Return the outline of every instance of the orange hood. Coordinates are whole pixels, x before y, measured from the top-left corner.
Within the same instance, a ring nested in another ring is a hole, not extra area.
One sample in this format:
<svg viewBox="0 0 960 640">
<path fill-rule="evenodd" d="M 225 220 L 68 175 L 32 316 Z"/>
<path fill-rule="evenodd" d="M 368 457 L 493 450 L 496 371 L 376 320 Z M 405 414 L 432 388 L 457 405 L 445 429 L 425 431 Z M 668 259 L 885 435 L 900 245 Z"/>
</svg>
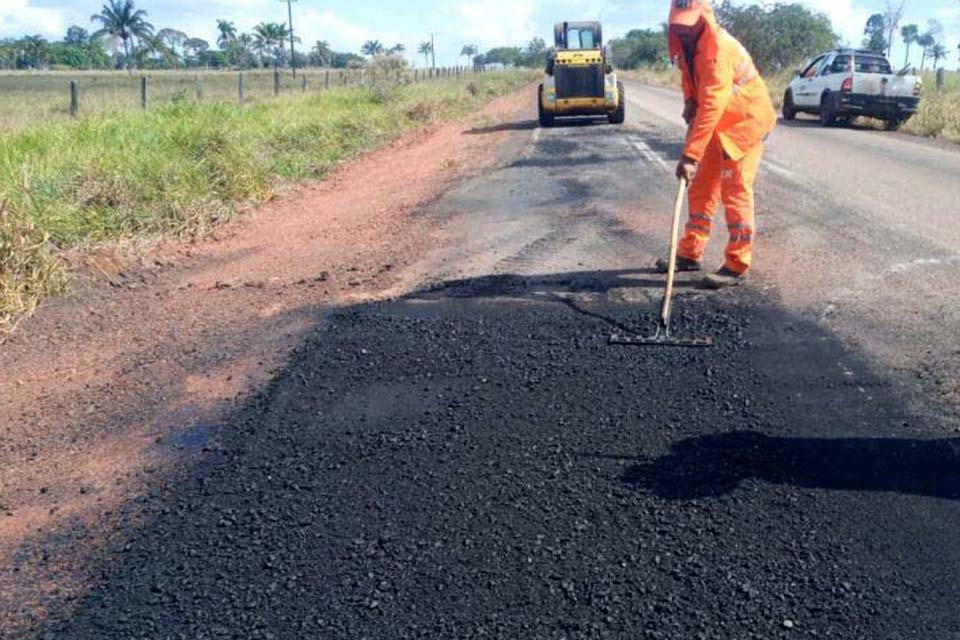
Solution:
<svg viewBox="0 0 960 640">
<path fill-rule="evenodd" d="M 704 31 L 700 38 L 702 44 L 706 36 L 708 42 L 716 42 L 717 32 L 720 28 L 713 10 L 710 0 L 671 0 L 671 7 L 668 19 L 668 43 L 669 55 L 672 61 L 676 62 L 683 57 L 683 47 L 674 30 L 674 26 L 692 26 L 702 19 L 705 23 Z"/>
</svg>

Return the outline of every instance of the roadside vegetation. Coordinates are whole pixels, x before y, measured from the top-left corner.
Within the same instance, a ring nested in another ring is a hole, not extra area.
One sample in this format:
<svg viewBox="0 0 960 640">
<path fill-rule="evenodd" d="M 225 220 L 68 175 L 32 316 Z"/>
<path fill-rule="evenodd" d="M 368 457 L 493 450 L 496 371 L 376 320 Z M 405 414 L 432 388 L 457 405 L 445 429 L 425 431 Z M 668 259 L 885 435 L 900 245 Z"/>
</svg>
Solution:
<svg viewBox="0 0 960 640">
<path fill-rule="evenodd" d="M 532 72 L 506 71 L 420 84 L 339 89 L 312 94 L 286 96 L 243 107 L 231 102 L 198 103 L 192 100 L 175 101 L 147 112 L 120 110 L 28 128 L 0 136 L 0 325 L 8 326 L 19 315 L 30 311 L 43 297 L 63 290 L 69 278 L 58 255 L 62 250 L 135 236 L 163 235 L 194 239 L 232 217 L 240 204 L 257 204 L 269 196 L 281 181 L 320 177 L 338 162 L 418 128 L 464 114 L 493 97 L 516 89 L 534 79 Z"/>
<path fill-rule="evenodd" d="M 932 73 L 925 74 L 924 78 L 925 94 L 921 102 L 920 108 L 917 114 L 903 125 L 902 130 L 911 134 L 948 140 L 960 144 L 960 72 L 953 72 L 947 74 L 943 92 L 934 91 L 936 79 Z"/>
<path fill-rule="evenodd" d="M 798 4 L 746 5 L 724 1 L 717 5 L 717 17 L 722 26 L 739 39 L 751 53 L 766 82 L 775 106 L 780 107 L 787 87 L 804 60 L 838 46 L 840 40 L 827 16 Z M 905 2 L 887 2 L 885 12 L 870 15 L 865 25 L 863 47 L 890 58 L 894 41 L 901 41 L 907 54 L 901 66 L 911 66 L 910 62 L 919 58 L 919 71 L 924 77 L 924 93 L 918 114 L 902 125 L 901 130 L 914 135 L 943 139 L 960 143 L 960 72 L 947 72 L 943 91 L 936 91 L 936 71 L 952 49 L 943 42 L 945 30 L 935 19 L 928 20 L 926 25 L 907 24 L 903 17 Z M 632 30 L 623 38 L 612 40 L 611 46 L 616 66 L 625 70 L 624 76 L 652 84 L 680 88 L 680 74 L 671 68 L 664 30 Z M 895 66 L 902 61 L 891 61 Z"/>
</svg>

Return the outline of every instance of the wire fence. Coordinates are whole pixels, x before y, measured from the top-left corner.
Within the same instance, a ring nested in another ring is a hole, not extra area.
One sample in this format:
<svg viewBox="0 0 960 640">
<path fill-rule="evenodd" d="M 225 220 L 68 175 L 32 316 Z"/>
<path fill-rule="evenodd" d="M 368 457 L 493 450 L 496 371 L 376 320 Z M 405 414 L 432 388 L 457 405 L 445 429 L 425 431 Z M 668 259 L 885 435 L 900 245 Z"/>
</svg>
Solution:
<svg viewBox="0 0 960 640">
<path fill-rule="evenodd" d="M 10 131 L 53 119 L 90 115 L 118 109 L 148 109 L 178 101 L 232 101 L 244 105 L 272 99 L 278 96 L 355 87 L 434 82 L 446 79 L 466 77 L 482 71 L 466 67 L 446 67 L 434 69 L 304 69 L 295 73 L 265 70 L 222 72 L 213 71 L 193 72 L 164 71 L 144 73 L 103 72 L 69 73 L 65 72 L 0 74 L 0 131 Z"/>
</svg>

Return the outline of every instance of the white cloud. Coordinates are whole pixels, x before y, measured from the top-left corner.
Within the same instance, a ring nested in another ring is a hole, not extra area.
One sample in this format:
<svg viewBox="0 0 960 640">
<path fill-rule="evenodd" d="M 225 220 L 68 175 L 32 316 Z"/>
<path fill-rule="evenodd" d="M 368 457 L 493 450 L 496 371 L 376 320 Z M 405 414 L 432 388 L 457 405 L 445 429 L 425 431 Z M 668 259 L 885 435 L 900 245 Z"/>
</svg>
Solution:
<svg viewBox="0 0 960 640">
<path fill-rule="evenodd" d="M 357 52 L 364 42 L 371 39 L 384 39 L 387 35 L 379 34 L 376 38 L 372 36 L 370 29 L 353 23 L 342 18 L 332 11 L 325 11 L 321 12 L 310 9 L 303 12 L 303 17 L 298 19 L 301 25 L 311 25 L 300 29 L 305 41 L 314 42 L 318 40 L 330 40 L 333 47 Z M 314 29 L 316 37 L 309 40 L 305 39 L 308 34 L 313 35 Z"/>
<path fill-rule="evenodd" d="M 805 4 L 816 10 L 824 13 L 830 17 L 835 30 L 840 36 L 844 44 L 857 45 L 861 44 L 864 26 L 871 13 L 869 10 L 854 5 L 853 0 L 805 0 Z"/>
<path fill-rule="evenodd" d="M 28 33 L 33 34 L 37 33 L 49 37 L 61 35 L 65 31 L 64 19 L 61 11 L 56 9 L 42 8 L 31 6 L 30 0 L 0 0 L 0 36 L 7 35 L 16 36 Z"/>
<path fill-rule="evenodd" d="M 447 39 L 459 37 L 465 42 L 474 42 L 483 48 L 514 45 L 526 42 L 538 32 L 533 20 L 534 4 L 531 0 L 488 0 L 482 3 L 469 1 L 449 2 L 442 6 L 441 12 L 446 15 L 445 23 L 450 26 L 452 32 Z"/>
</svg>

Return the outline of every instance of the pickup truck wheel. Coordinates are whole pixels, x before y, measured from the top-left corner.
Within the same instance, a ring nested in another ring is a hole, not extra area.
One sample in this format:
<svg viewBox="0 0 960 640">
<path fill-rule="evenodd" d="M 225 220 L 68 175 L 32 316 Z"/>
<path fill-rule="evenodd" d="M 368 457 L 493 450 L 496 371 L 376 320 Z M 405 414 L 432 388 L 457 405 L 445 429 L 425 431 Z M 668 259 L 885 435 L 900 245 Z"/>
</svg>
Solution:
<svg viewBox="0 0 960 640">
<path fill-rule="evenodd" d="M 887 131 L 897 131 L 902 123 L 902 116 L 898 114 L 890 118 L 886 123 L 886 127 Z"/>
<path fill-rule="evenodd" d="M 539 126 L 543 128 L 548 128 L 554 126 L 554 115 L 546 111 L 543 106 L 543 94 L 544 90 L 543 85 L 540 85 L 538 95 L 538 114 Z"/>
<path fill-rule="evenodd" d="M 833 97 L 829 94 L 824 94 L 821 100 L 819 116 L 821 126 L 828 127 L 834 126 L 836 122 L 836 116 Z"/>
<path fill-rule="evenodd" d="M 786 121 L 792 121 L 796 119 L 797 111 L 793 98 L 792 91 L 788 89 L 785 93 L 783 98 L 782 113 L 783 119 Z"/>
</svg>

